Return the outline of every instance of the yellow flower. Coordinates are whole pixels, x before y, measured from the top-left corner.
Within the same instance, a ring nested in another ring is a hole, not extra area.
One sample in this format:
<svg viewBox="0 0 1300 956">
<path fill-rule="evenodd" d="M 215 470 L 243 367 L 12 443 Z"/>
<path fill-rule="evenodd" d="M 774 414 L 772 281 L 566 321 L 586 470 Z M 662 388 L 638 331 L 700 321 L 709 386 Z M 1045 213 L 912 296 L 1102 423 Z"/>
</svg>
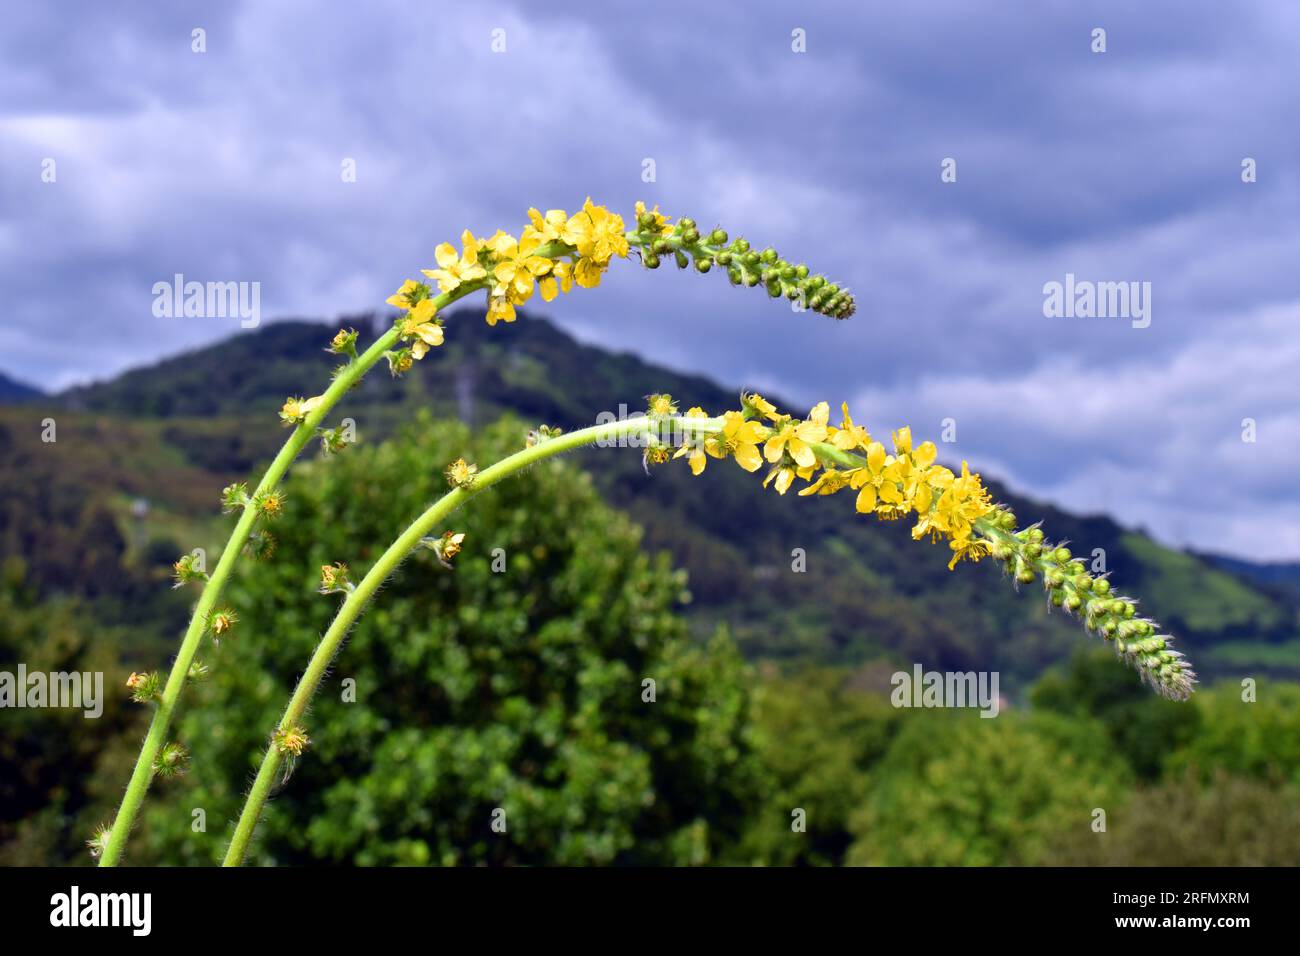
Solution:
<svg viewBox="0 0 1300 956">
<path fill-rule="evenodd" d="M 398 308 L 409 309 L 418 301 L 427 295 L 427 288 L 421 283 L 407 279 L 396 292 L 385 300 L 387 304 Z"/>
<path fill-rule="evenodd" d="M 647 210 L 644 202 L 638 200 L 635 205 L 635 214 L 637 225 L 641 228 L 641 223 L 649 217 L 650 221 L 644 230 L 659 236 L 667 235 L 673 231 L 673 227 L 668 224 L 668 218 L 659 212 L 657 203 L 652 210 Z"/>
<path fill-rule="evenodd" d="M 741 412 L 729 411 L 724 414 L 723 432 L 719 435 L 711 436 L 705 443 L 705 452 L 717 458 L 724 458 L 730 455 L 734 456 L 738 464 L 747 471 L 752 472 L 761 467 L 762 457 L 756 445 L 767 437 L 768 430 L 758 422 L 746 420 Z"/>
<path fill-rule="evenodd" d="M 965 536 L 958 538 L 954 538 L 950 543 L 950 548 L 954 553 L 947 569 L 952 570 L 961 559 L 965 558 L 977 562 L 992 550 L 987 542 Z"/>
<path fill-rule="evenodd" d="M 675 415 L 679 408 L 668 393 L 661 394 L 657 393 L 647 396 L 647 414 L 652 417 L 663 417 Z"/>
<path fill-rule="evenodd" d="M 472 485 L 477 475 L 478 469 L 476 465 L 467 463 L 462 457 L 451 463 L 445 471 L 445 475 L 451 487 L 468 487 Z"/>
<path fill-rule="evenodd" d="M 506 233 L 499 233 L 491 241 L 491 248 L 498 258 L 493 271 L 494 285 L 492 293 L 494 297 L 503 297 L 516 306 L 525 302 L 532 296 L 536 277 L 544 275 L 551 270 L 553 264 L 550 259 L 533 254 L 540 244 L 540 240 L 535 236 L 517 240 Z"/>
<path fill-rule="evenodd" d="M 449 293 L 464 283 L 484 278 L 487 272 L 479 262 L 479 253 L 484 245 L 467 229 L 462 234 L 462 253 L 459 257 L 450 243 L 443 243 L 436 247 L 435 255 L 439 268 L 435 270 L 426 269 L 421 270 L 424 275 L 435 280 L 443 293 Z"/>
<path fill-rule="evenodd" d="M 561 261 L 553 264 L 551 273 L 540 279 L 538 285 L 541 296 L 546 303 L 554 300 L 559 292 L 567 293 L 572 289 L 574 282 L 573 265 L 567 262 Z"/>
<path fill-rule="evenodd" d="M 847 403 L 842 403 L 842 413 L 843 419 L 839 428 L 830 428 L 829 443 L 842 450 L 850 451 L 860 448 L 864 449 L 873 441 L 867 429 L 854 423 L 849 412 Z"/>
<path fill-rule="evenodd" d="M 604 268 L 591 258 L 581 258 L 574 267 L 573 273 L 574 279 L 581 288 L 593 288 L 598 287 Z"/>
<path fill-rule="evenodd" d="M 875 509 L 878 500 L 888 506 L 900 504 L 904 499 L 897 485 L 899 478 L 895 460 L 887 454 L 882 443 L 872 441 L 867 448 L 867 465 L 853 470 L 850 480 L 851 487 L 860 490 L 856 500 L 856 511 L 868 514 Z"/>
<path fill-rule="evenodd" d="M 780 420 L 782 416 L 777 411 L 776 406 L 757 393 L 750 392 L 741 395 L 742 405 L 753 410 L 764 417 L 774 421 Z"/>
<path fill-rule="evenodd" d="M 461 551 L 466 535 L 461 532 L 446 531 L 438 541 L 437 553 L 444 563 L 451 560 Z"/>
<path fill-rule="evenodd" d="M 563 210 L 554 209 L 548 210 L 544 216 L 535 208 L 529 208 L 528 213 L 531 224 L 523 229 L 522 238 L 526 240 L 535 236 L 539 244 L 550 242 L 563 242 L 573 245 L 566 237 L 568 218 L 567 213 Z"/>
<path fill-rule="evenodd" d="M 488 325 L 493 326 L 499 321 L 512 322 L 516 321 L 516 311 L 513 304 L 503 297 L 494 297 L 489 297 L 489 306 L 486 318 Z"/>
<path fill-rule="evenodd" d="M 822 495 L 834 494 L 850 484 L 851 472 L 827 468 L 817 479 L 799 492 L 799 496 Z M 800 477 L 808 477 L 801 474 Z"/>
<path fill-rule="evenodd" d="M 936 514 L 932 521 L 954 538 L 961 538 L 969 535 L 973 522 L 993 509 L 987 491 L 983 487 L 979 477 L 970 473 L 967 463 L 963 460 L 961 477 L 952 479 L 944 489 L 933 509 Z"/>
<path fill-rule="evenodd" d="M 784 452 L 788 452 L 798 465 L 805 468 L 815 466 L 818 460 L 809 443 L 823 442 L 828 436 L 827 422 L 829 415 L 829 405 L 822 401 L 810 411 L 809 418 L 805 421 L 789 420 L 783 423 L 777 433 L 768 440 L 764 449 L 764 457 L 773 464 L 780 460 Z"/>
<path fill-rule="evenodd" d="M 775 480 L 775 488 L 779 494 L 784 495 L 788 490 L 796 476 L 807 481 L 816 470 L 816 465 L 804 467 L 800 466 L 792 466 L 786 462 L 770 470 L 763 483 L 765 488 Z"/>
<path fill-rule="evenodd" d="M 323 402 L 323 396 L 317 396 L 309 399 L 295 398 L 288 398 L 283 405 L 280 414 L 283 423 L 287 426 L 295 425 L 301 422 Z"/>
<path fill-rule="evenodd" d="M 627 257 L 629 249 L 622 217 L 610 212 L 606 207 L 594 205 L 588 196 L 582 209 L 566 224 L 565 240 L 576 247 L 580 257 L 592 259 L 596 265 L 605 265 L 614 256 Z"/>
<path fill-rule="evenodd" d="M 416 309 L 412 309 L 401 322 L 399 329 L 400 336 L 405 339 L 414 339 L 411 349 L 411 356 L 417 360 L 422 359 L 431 347 L 441 346 L 444 340 L 443 328 L 435 322 L 416 318 L 419 303 Z"/>
<path fill-rule="evenodd" d="M 686 443 L 679 447 L 673 458 L 688 457 L 688 464 L 693 475 L 697 476 L 703 472 L 707 462 L 707 458 L 704 448 L 704 443 L 696 433 L 688 435 Z M 684 418 L 708 418 L 708 414 L 700 407 L 696 406 L 691 408 L 685 413 Z"/>
<path fill-rule="evenodd" d="M 310 739 L 303 728 L 296 725 L 287 730 L 277 729 L 274 734 L 274 745 L 280 753 L 296 757 L 301 756 L 304 750 L 310 743 Z"/>
<path fill-rule="evenodd" d="M 212 614 L 209 621 L 209 625 L 211 630 L 215 636 L 219 637 L 231 631 L 234 625 L 238 621 L 238 617 L 233 610 L 225 609 Z"/>
</svg>

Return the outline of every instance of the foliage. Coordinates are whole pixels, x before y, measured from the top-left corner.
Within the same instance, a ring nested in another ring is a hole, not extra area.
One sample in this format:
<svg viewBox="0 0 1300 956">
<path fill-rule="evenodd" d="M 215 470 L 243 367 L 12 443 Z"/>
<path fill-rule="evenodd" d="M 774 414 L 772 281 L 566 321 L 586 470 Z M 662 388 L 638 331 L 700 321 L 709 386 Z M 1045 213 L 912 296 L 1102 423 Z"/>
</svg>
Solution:
<svg viewBox="0 0 1300 956">
<path fill-rule="evenodd" d="M 1205 779 L 1220 771 L 1275 783 L 1300 784 L 1300 685 L 1262 680 L 1254 691 L 1255 699 L 1246 699 L 1241 684 L 1228 682 L 1198 697 L 1195 710 L 1199 719 L 1197 733 L 1171 757 L 1170 766 L 1173 771 L 1192 770 Z"/>
<path fill-rule="evenodd" d="M 99 812 L 104 802 L 97 767 L 105 751 L 113 752 L 117 741 L 132 738 L 140 721 L 120 692 L 126 673 L 116 654 L 121 630 L 95 626 L 92 607 L 83 600 L 66 598 L 39 603 L 34 588 L 26 583 L 22 563 L 11 559 L 0 574 L 0 670 L 13 675 L 21 662 L 29 673 L 103 673 L 102 714 L 88 719 L 83 708 L 4 709 L 0 727 L 0 865 L 42 865 L 61 860 L 88 861 L 80 814 Z"/>
<path fill-rule="evenodd" d="M 1295 866 L 1300 859 L 1300 792 L 1294 787 L 1279 787 L 1253 779 L 1231 776 L 1220 771 L 1204 781 L 1191 774 L 1177 775 L 1157 785 L 1134 790 L 1109 817 L 1106 833 L 1075 829 L 1063 834 L 1046 855 L 1047 861 L 1057 865 L 1199 867 L 1214 866 Z"/>
<path fill-rule="evenodd" d="M 1090 718 L 1103 728 L 1106 737 L 1139 777 L 1146 780 L 1158 778 L 1177 747 L 1190 739 L 1197 731 L 1199 709 L 1151 695 L 1114 664 L 1110 654 L 1094 651 L 1078 652 L 1067 668 L 1052 668 L 1033 688 L 1029 699 L 1035 708 L 1084 719 Z"/>
<path fill-rule="evenodd" d="M 694 648 L 674 612 L 685 582 L 664 558 L 646 555 L 635 527 L 600 503 L 585 475 L 571 468 L 551 464 L 487 493 L 453 519 L 467 539 L 450 572 L 429 555 L 410 559 L 359 624 L 309 719 L 313 744 L 268 809 L 256 848 L 264 863 L 704 863 L 736 837 L 756 793 L 757 773 L 748 736 L 746 669 L 725 637 Z M 292 683 L 334 610 L 336 599 L 315 593 L 319 567 L 340 560 L 364 569 L 384 543 L 445 487 L 441 466 L 469 448 L 482 461 L 519 447 L 525 426 L 506 422 L 470 436 L 462 426 L 435 425 L 425 416 L 398 442 L 351 450 L 327 463 L 300 465 L 287 487 L 285 515 L 274 526 L 279 543 L 271 563 L 246 567 L 227 593 L 241 614 L 236 632 L 211 654 L 213 676 L 180 724 L 179 736 L 194 753 L 194 770 L 146 810 L 140 841 L 154 859 L 212 863 L 224 848 L 225 821 L 236 813 L 252 760 L 264 746 Z M 192 807 L 203 807 L 214 826 L 201 835 L 190 830 Z M 506 833 L 492 831 L 493 811 L 505 810 Z M 655 680 L 656 702 L 642 702 L 645 679 Z M 355 681 L 356 702 L 344 702 L 343 680 Z M 493 558 L 504 559 L 506 571 L 492 571 Z"/>
<path fill-rule="evenodd" d="M 1107 753 L 1099 728 L 1090 722 L 1045 715 L 1003 714 L 993 720 L 944 712 L 912 712 L 885 759 L 873 773 L 878 777 L 864 806 L 850 823 L 856 838 L 845 861 L 854 865 L 1026 865 L 1039 862 L 1050 839 L 1060 831 L 1090 826 L 1092 808 L 1107 806 L 1128 782 L 1127 767 Z"/>
</svg>

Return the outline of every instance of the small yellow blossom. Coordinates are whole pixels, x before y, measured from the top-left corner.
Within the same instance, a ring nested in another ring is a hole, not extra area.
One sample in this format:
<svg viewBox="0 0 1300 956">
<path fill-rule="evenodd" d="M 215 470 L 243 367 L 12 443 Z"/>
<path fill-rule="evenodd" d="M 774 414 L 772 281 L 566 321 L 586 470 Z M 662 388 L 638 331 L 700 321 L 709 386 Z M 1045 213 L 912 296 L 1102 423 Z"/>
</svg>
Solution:
<svg viewBox="0 0 1300 956">
<path fill-rule="evenodd" d="M 448 560 L 455 557 L 460 551 L 466 536 L 465 533 L 448 531 L 444 533 L 441 539 L 441 557 Z"/>
<path fill-rule="evenodd" d="M 723 458 L 729 455 L 734 456 L 738 464 L 747 471 L 752 472 L 758 469 L 762 463 L 762 456 L 756 445 L 768 437 L 768 429 L 756 422 L 745 419 L 742 413 L 734 411 L 725 412 L 722 434 L 709 437 L 705 443 L 705 452 L 717 458 Z"/>
<path fill-rule="evenodd" d="M 510 323 L 516 321 L 517 315 L 514 305 L 507 298 L 492 296 L 489 300 L 489 307 L 486 316 L 486 322 L 493 327 L 499 321 Z"/>
<path fill-rule="evenodd" d="M 554 300 L 559 292 L 568 293 L 572 289 L 574 282 L 574 268 L 572 264 L 564 261 L 554 263 L 551 272 L 539 280 L 538 286 L 542 299 L 547 302 Z"/>
<path fill-rule="evenodd" d="M 308 399 L 291 397 L 285 401 L 280 412 L 281 421 L 287 426 L 294 426 L 301 422 L 323 402 L 323 396 L 318 396 Z"/>
<path fill-rule="evenodd" d="M 412 309 L 402 320 L 399 325 L 399 333 L 402 338 L 414 340 L 410 349 L 411 357 L 416 360 L 422 359 L 430 347 L 442 346 L 444 339 L 444 329 L 434 321 L 426 320 L 421 321 L 416 318 L 416 310 Z"/>
<path fill-rule="evenodd" d="M 829 495 L 837 492 L 849 485 L 851 476 L 849 472 L 828 468 L 817 478 L 817 480 L 799 491 L 799 496 L 822 495 Z"/>
<path fill-rule="evenodd" d="M 791 465 L 787 462 L 783 462 L 770 471 L 764 480 L 764 488 L 775 480 L 775 488 L 779 494 L 784 495 L 791 486 L 795 476 L 807 481 L 816 470 L 816 465 L 806 466 Z"/>
<path fill-rule="evenodd" d="M 647 396 L 647 414 L 652 417 L 663 417 L 675 415 L 678 410 L 678 406 L 669 394 L 661 394 L 657 393 Z"/>
<path fill-rule="evenodd" d="M 689 466 L 693 475 L 697 476 L 704 471 L 707 461 L 707 456 L 704 449 L 704 442 L 698 434 L 691 433 L 684 444 L 679 447 L 673 458 L 687 457 Z M 685 413 L 684 418 L 709 418 L 708 414 L 699 405 L 691 408 Z"/>
<path fill-rule="evenodd" d="M 847 403 L 842 403 L 842 410 L 843 421 L 838 428 L 830 427 L 828 441 L 836 448 L 847 451 L 867 448 L 872 440 L 867 428 L 854 424 Z"/>
<path fill-rule="evenodd" d="M 571 245 L 575 244 L 566 238 L 568 216 L 564 210 L 554 209 L 548 210 L 544 216 L 535 208 L 529 208 L 530 225 L 525 227 L 521 235 L 522 240 L 536 238 L 539 244 L 551 242 L 563 242 Z"/>
<path fill-rule="evenodd" d="M 427 288 L 421 283 L 407 279 L 395 293 L 386 299 L 386 304 L 399 308 L 410 309 L 419 301 L 427 297 Z"/>
<path fill-rule="evenodd" d="M 598 266 L 606 265 L 613 256 L 627 257 L 629 249 L 623 218 L 602 206 L 594 205 L 588 196 L 581 212 L 577 213 L 567 224 L 565 239 L 576 247 L 581 258 L 591 260 Z"/>
<path fill-rule="evenodd" d="M 764 457 L 771 463 L 777 463 L 787 451 L 800 467 L 807 468 L 816 465 L 817 459 L 809 443 L 824 442 L 828 435 L 829 405 L 822 401 L 810 411 L 809 418 L 804 421 L 788 420 L 782 423 L 775 434 L 768 440 L 764 448 Z"/>
<path fill-rule="evenodd" d="M 462 232 L 462 253 L 458 256 L 453 246 L 449 243 L 443 243 L 436 247 L 434 256 L 440 268 L 421 270 L 424 275 L 436 281 L 441 292 L 449 293 L 465 283 L 485 278 L 487 274 L 479 259 L 482 243 L 467 229 Z"/>
<path fill-rule="evenodd" d="M 478 470 L 476 465 L 468 463 L 462 458 L 458 458 L 447 467 L 445 475 L 449 484 L 454 488 L 471 486 L 476 477 Z"/>
<path fill-rule="evenodd" d="M 599 286 L 604 268 L 592 258 L 581 258 L 573 268 L 574 281 L 582 288 L 594 288 Z"/>
<path fill-rule="evenodd" d="M 232 610 L 226 609 L 212 613 L 209 622 L 209 627 L 215 638 L 220 638 L 230 632 L 238 621 L 238 615 Z"/>
<path fill-rule="evenodd" d="M 274 745 L 281 754 L 297 757 L 301 755 L 311 741 L 303 728 L 295 725 L 287 730 L 277 729 L 273 736 Z"/>
<path fill-rule="evenodd" d="M 741 395 L 742 405 L 747 408 L 772 421 L 778 421 L 782 418 L 775 405 L 757 393 L 752 392 Z"/>
<path fill-rule="evenodd" d="M 635 205 L 635 214 L 638 227 L 648 216 L 650 221 L 646 231 L 656 235 L 663 236 L 672 233 L 673 227 L 668 224 L 668 218 L 659 212 L 659 208 L 657 204 L 651 210 L 647 210 L 644 202 L 638 200 Z"/>
<path fill-rule="evenodd" d="M 518 240 L 507 234 L 499 232 L 490 242 L 493 253 L 498 257 L 493 270 L 493 297 L 506 299 L 512 305 L 524 304 L 533 294 L 535 279 L 549 272 L 553 264 L 549 258 L 535 255 L 535 251 L 541 244 L 540 239 L 535 235 Z"/>
<path fill-rule="evenodd" d="M 898 487 L 898 470 L 894 459 L 887 454 L 883 444 L 872 441 L 866 449 L 866 466 L 854 470 L 850 479 L 851 486 L 859 491 L 856 501 L 856 511 L 863 513 L 872 513 L 879 501 L 891 506 L 901 504 L 904 499 Z"/>
</svg>

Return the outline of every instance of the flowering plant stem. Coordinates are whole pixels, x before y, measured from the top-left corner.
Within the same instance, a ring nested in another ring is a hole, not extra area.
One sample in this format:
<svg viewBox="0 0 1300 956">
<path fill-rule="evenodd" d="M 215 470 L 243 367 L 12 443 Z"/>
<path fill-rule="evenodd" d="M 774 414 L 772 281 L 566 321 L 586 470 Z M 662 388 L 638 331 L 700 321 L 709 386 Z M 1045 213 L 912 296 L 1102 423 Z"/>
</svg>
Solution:
<svg viewBox="0 0 1300 956">
<path fill-rule="evenodd" d="M 471 498 L 501 481 L 518 474 L 542 460 L 594 443 L 672 429 L 694 441 L 722 430 L 723 418 L 636 416 L 551 437 L 499 461 L 475 475 L 472 482 L 454 488 L 426 510 L 385 551 L 358 584 L 348 592 L 333 621 L 316 648 L 279 723 L 277 734 L 302 734 L 299 725 L 337 649 L 376 591 L 406 558 L 421 545 L 422 538 Z M 286 754 L 271 740 L 238 821 L 222 865 L 241 866 L 261 812 Z"/>
<path fill-rule="evenodd" d="M 208 625 L 209 617 L 257 520 L 257 509 L 250 503 L 245 506 L 213 572 L 204 586 L 162 693 L 101 857 L 99 866 L 113 866 L 118 863 L 135 819 L 155 771 L 155 761 L 166 740 L 168 729 L 190 668 Z M 395 327 L 378 338 L 368 349 L 342 368 L 315 408 L 297 426 L 259 482 L 252 499 L 274 490 L 289 467 L 316 433 L 317 428 L 333 407 L 398 340 L 399 330 Z M 483 287 L 483 283 L 469 283 L 434 299 L 437 310 Z"/>
</svg>

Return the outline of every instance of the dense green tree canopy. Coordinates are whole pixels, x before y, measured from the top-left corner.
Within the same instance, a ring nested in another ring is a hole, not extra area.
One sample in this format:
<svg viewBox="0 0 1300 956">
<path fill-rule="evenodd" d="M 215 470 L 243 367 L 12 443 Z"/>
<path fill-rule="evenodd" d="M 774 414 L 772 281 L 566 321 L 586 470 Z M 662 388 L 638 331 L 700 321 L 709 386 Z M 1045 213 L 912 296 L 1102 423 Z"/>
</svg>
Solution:
<svg viewBox="0 0 1300 956">
<path fill-rule="evenodd" d="M 736 838 L 758 790 L 749 730 L 745 667 L 725 638 L 693 647 L 673 609 L 685 597 L 683 575 L 641 548 L 639 529 L 600 502 L 583 472 L 553 461 L 482 495 L 452 517 L 452 527 L 468 535 L 451 571 L 424 550 L 410 557 L 361 619 L 315 702 L 306 727 L 313 743 L 267 808 L 250 862 L 391 864 L 460 863 L 704 863 Z M 397 440 L 297 467 L 287 487 L 287 511 L 274 527 L 278 545 L 271 560 L 247 565 L 227 596 L 241 618 L 234 635 L 204 654 L 213 676 L 190 701 L 178 735 L 194 755 L 188 776 L 157 787 L 133 852 L 164 861 L 213 862 L 224 848 L 246 784 L 277 717 L 339 599 L 316 593 L 321 565 L 344 560 L 360 575 L 404 526 L 447 488 L 441 470 L 459 455 L 486 465 L 521 447 L 526 426 L 507 422 L 476 433 L 425 417 Z M 192 829 L 195 809 L 205 810 L 207 832 Z M 601 449 L 584 454 L 594 456 L 637 453 Z"/>
</svg>

